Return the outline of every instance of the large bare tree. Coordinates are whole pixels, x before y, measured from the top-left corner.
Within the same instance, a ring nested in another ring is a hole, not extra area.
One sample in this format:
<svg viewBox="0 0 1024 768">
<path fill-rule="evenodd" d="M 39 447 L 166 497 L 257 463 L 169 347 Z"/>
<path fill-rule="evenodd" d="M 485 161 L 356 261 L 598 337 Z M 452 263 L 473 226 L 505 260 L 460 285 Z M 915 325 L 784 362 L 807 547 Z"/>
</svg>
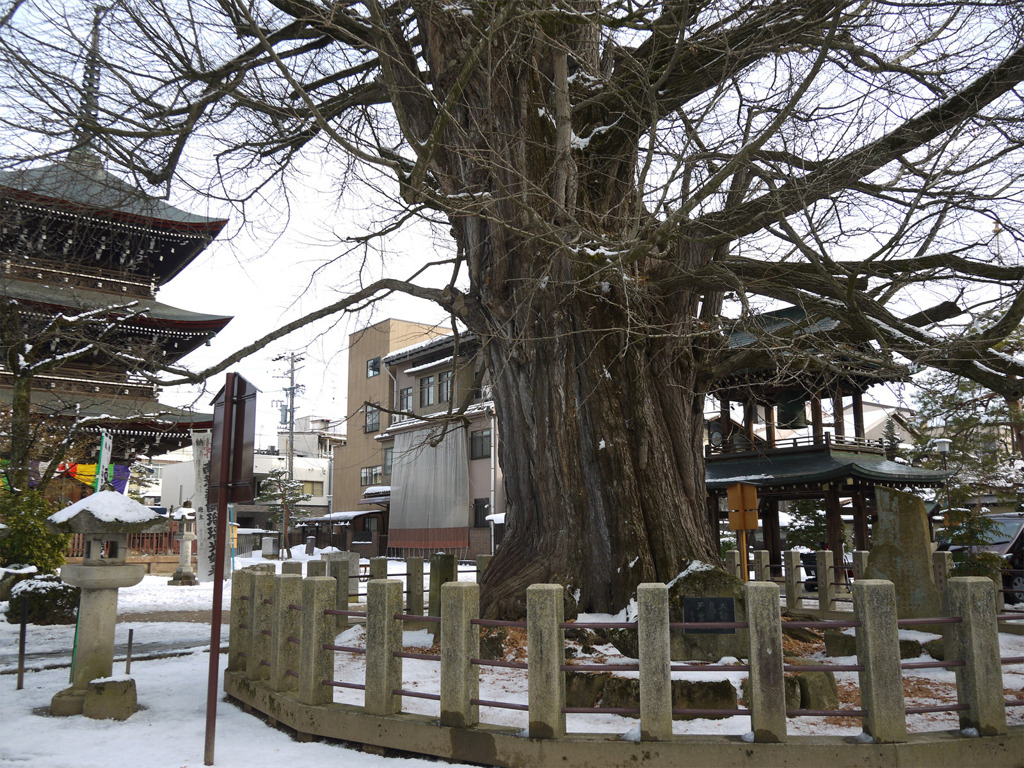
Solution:
<svg viewBox="0 0 1024 768">
<path fill-rule="evenodd" d="M 412 0 L 392 3 L 301 0 L 122 0 L 105 19 L 104 89 L 89 131 L 103 155 L 157 186 L 185 173 L 193 183 L 242 202 L 281 180 L 297 159 L 315 156 L 325 170 L 378 189 L 390 214 L 382 233 L 417 217 L 443 223 L 454 241 L 450 284 L 440 287 L 394 277 L 373 283 L 316 315 L 351 310 L 396 290 L 435 300 L 481 339 L 481 359 L 494 381 L 509 518 L 506 540 L 486 575 L 484 602 L 489 613 L 520 613 L 526 583 L 561 581 L 587 610 L 617 609 L 641 581 L 671 579 L 689 559 L 717 560 L 706 509 L 702 451 L 703 398 L 722 377 L 759 363 L 786 338 L 732 352 L 724 342 L 723 314 L 734 299 L 743 318 L 774 301 L 842 319 L 866 363 L 903 368 L 927 365 L 969 376 L 1017 399 L 1024 363 L 993 348 L 1024 316 L 1021 215 L 1024 126 L 1024 11 L 1001 0 Z M 5 121 L 12 146 L 58 151 L 79 121 L 76 65 L 92 12 L 86 4 L 26 0 L 0 33 Z M 952 299 L 965 311 L 983 307 L 995 321 L 969 334 L 944 333 L 923 310 Z M 829 369 L 827 355 L 799 363 Z"/>
</svg>

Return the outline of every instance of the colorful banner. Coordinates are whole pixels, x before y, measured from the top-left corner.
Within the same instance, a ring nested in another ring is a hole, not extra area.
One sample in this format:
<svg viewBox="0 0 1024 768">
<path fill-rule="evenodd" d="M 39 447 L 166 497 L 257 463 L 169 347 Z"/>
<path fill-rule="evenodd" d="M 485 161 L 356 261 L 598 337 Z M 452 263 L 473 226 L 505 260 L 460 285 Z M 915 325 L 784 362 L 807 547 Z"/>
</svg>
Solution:
<svg viewBox="0 0 1024 768">
<path fill-rule="evenodd" d="M 86 485 L 94 486 L 96 479 L 96 473 L 97 463 L 82 463 L 62 462 L 58 467 L 58 474 L 70 477 Z M 119 493 L 125 494 L 130 475 L 130 466 L 110 463 L 108 471 L 108 476 L 113 489 Z"/>
</svg>

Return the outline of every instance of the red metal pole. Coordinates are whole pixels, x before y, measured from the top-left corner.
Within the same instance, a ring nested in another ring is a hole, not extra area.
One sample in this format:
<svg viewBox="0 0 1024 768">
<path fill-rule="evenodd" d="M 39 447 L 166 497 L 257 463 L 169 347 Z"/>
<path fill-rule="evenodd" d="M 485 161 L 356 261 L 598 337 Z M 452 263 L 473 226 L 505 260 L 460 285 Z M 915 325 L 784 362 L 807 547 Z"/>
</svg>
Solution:
<svg viewBox="0 0 1024 768">
<path fill-rule="evenodd" d="M 210 641 L 204 765 L 213 765 L 214 755 L 217 701 L 219 688 L 219 658 L 221 626 L 227 511 L 231 465 L 233 454 L 233 418 L 236 399 L 236 374 L 227 372 L 226 376 L 222 439 L 223 448 L 220 457 L 215 554 L 215 563 Z"/>
</svg>

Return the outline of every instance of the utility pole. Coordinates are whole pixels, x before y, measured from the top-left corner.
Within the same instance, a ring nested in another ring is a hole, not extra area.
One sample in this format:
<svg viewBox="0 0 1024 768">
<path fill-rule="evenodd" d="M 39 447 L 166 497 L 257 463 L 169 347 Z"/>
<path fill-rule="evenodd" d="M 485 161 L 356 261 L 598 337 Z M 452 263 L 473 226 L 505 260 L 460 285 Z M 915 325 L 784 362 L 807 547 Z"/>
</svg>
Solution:
<svg viewBox="0 0 1024 768">
<path fill-rule="evenodd" d="M 295 395 L 297 391 L 301 391 L 304 387 L 295 383 L 295 372 L 302 369 L 295 366 L 305 359 L 294 352 L 290 352 L 273 358 L 274 361 L 287 361 L 289 366 L 288 374 L 289 386 L 284 389 L 287 394 L 287 422 L 288 430 L 287 453 L 287 477 L 289 484 L 294 480 L 294 435 L 295 413 Z M 284 540 L 282 549 L 285 553 L 288 549 L 288 532 L 290 513 L 290 506 L 282 499 L 284 508 L 283 535 Z"/>
</svg>

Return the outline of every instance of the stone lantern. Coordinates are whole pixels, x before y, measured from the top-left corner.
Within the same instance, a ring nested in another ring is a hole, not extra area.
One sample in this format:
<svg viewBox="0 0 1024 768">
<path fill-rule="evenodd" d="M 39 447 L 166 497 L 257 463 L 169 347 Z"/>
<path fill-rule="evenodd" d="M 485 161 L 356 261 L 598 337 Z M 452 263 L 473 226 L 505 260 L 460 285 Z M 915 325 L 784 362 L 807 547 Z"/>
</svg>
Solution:
<svg viewBox="0 0 1024 768">
<path fill-rule="evenodd" d="M 71 687 L 56 694 L 51 701 L 51 715 L 84 714 L 89 717 L 124 719 L 137 709 L 134 680 L 119 680 L 110 684 L 90 684 L 97 679 L 109 678 L 112 672 L 118 588 L 137 585 L 145 575 L 144 565 L 127 565 L 128 533 L 160 532 L 166 528 L 166 519 L 135 501 L 114 491 L 100 491 L 50 516 L 46 524 L 52 532 L 82 534 L 85 540 L 82 565 L 63 565 L 60 570 L 62 580 L 81 589 L 76 647 L 74 656 Z"/>
<path fill-rule="evenodd" d="M 181 508 L 178 516 L 179 530 L 175 537 L 179 542 L 179 566 L 168 582 L 172 586 L 191 586 L 198 585 L 198 580 L 191 564 L 192 559 L 193 543 L 197 540 L 195 519 L 187 516 L 190 511 L 185 508 Z"/>
</svg>

